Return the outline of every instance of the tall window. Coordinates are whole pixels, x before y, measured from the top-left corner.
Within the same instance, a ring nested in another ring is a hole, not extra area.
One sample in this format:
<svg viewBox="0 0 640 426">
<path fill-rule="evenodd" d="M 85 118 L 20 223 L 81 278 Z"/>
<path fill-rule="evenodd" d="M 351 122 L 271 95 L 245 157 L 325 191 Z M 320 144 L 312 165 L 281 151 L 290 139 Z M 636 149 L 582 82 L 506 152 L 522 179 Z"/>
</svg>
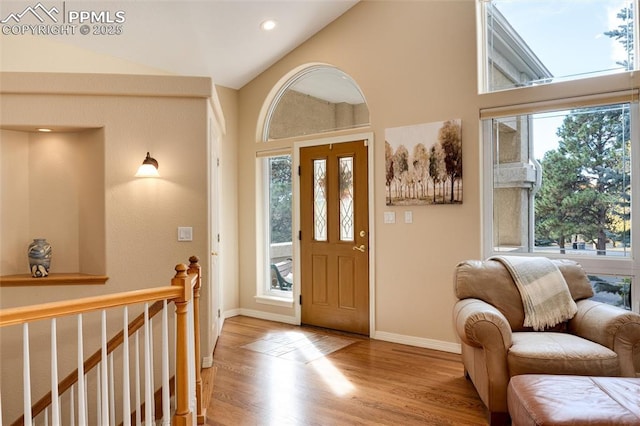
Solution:
<svg viewBox="0 0 640 426">
<path fill-rule="evenodd" d="M 638 108 L 636 102 L 603 105 L 559 111 L 550 111 L 488 119 L 484 120 L 484 138 L 489 141 L 486 170 L 491 170 L 491 241 L 486 251 L 490 253 L 525 253 L 556 257 L 574 258 L 589 270 L 590 264 L 610 273 L 593 273 L 589 275 L 598 300 L 631 309 L 632 276 L 623 274 L 619 263 L 603 268 L 602 263 L 609 261 L 632 260 L 632 182 L 631 178 L 632 136 L 636 134 Z"/>
<path fill-rule="evenodd" d="M 638 145 L 638 87 L 631 71 L 635 69 L 637 25 L 633 18 L 638 5 L 637 0 L 586 0 L 582 1 L 510 0 L 480 0 L 480 33 L 483 49 L 481 90 L 491 106 L 480 111 L 483 127 L 484 164 L 484 226 L 486 230 L 484 255 L 515 253 L 575 259 L 585 267 L 598 300 L 639 311 L 640 296 L 634 287 L 638 257 L 632 224 L 639 221 L 637 205 L 639 161 L 634 159 Z M 488 93 L 512 89 L 504 104 L 496 104 L 497 97 Z M 556 87 L 551 91 L 531 87 L 549 83 Z M 573 84 L 566 81 L 589 78 L 588 84 Z M 619 81 L 629 81 L 629 86 L 621 90 Z"/>
<path fill-rule="evenodd" d="M 268 245 L 266 249 L 269 280 L 267 282 L 268 287 L 264 289 L 264 294 L 282 295 L 282 292 L 291 293 L 293 284 L 292 227 L 292 167 L 290 154 L 279 156 L 264 158 L 266 175 L 264 180 L 268 197 L 268 227 L 269 232 Z"/>
</svg>

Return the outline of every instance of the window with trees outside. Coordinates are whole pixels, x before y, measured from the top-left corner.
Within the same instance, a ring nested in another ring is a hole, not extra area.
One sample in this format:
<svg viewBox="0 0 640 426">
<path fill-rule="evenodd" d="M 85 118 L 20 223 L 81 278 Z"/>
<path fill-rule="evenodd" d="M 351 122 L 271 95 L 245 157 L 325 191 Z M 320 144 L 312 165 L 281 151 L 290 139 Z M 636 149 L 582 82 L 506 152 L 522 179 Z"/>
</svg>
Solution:
<svg viewBox="0 0 640 426">
<path fill-rule="evenodd" d="M 264 158 L 264 169 L 267 175 L 263 181 L 266 187 L 264 193 L 268 194 L 268 204 L 267 227 L 269 236 L 268 240 L 268 266 L 269 270 L 267 274 L 270 278 L 267 282 L 263 293 L 279 296 L 285 295 L 290 297 L 293 285 L 292 256 L 292 159 L 290 154 Z"/>
<path fill-rule="evenodd" d="M 523 91 L 522 104 L 498 106 L 480 111 L 483 127 L 485 182 L 485 254 L 528 253 L 550 257 L 573 258 L 585 267 L 596 293 L 594 299 L 637 311 L 640 298 L 634 291 L 636 251 L 634 247 L 632 223 L 638 215 L 633 194 L 632 175 L 638 176 L 638 162 L 633 160 L 638 141 L 638 95 L 635 87 L 623 91 L 603 92 L 596 87 L 576 97 L 529 101 Z M 566 80 L 597 76 L 594 80 L 606 83 L 607 75 L 635 70 L 633 38 L 637 31 L 633 17 L 636 1 L 509 1 L 481 1 L 484 44 L 484 92 L 490 92 L 548 83 L 556 84 L 561 94 Z M 571 48 L 562 48 L 564 42 L 570 43 Z"/>
</svg>

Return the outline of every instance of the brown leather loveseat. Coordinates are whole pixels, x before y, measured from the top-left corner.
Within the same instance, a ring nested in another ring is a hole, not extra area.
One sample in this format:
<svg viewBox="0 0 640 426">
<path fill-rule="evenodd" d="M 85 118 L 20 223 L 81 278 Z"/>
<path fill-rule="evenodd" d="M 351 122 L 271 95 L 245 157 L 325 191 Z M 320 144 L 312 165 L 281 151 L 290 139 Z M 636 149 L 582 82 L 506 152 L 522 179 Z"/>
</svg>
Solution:
<svg viewBox="0 0 640 426">
<path fill-rule="evenodd" d="M 461 340 L 463 362 L 466 376 L 471 380 L 489 412 L 490 424 L 499 424 L 508 420 L 507 387 L 511 377 L 524 374 L 555 374 L 589 376 L 617 376 L 640 377 L 640 315 L 609 305 L 589 300 L 593 295 L 592 287 L 584 270 L 578 263 L 568 260 L 553 260 L 561 272 L 578 307 L 578 312 L 573 318 L 551 330 L 537 331 L 523 327 L 524 311 L 520 294 L 508 270 L 497 260 L 466 261 L 457 265 L 454 278 L 455 292 L 458 299 L 453 310 L 454 325 Z"/>
</svg>

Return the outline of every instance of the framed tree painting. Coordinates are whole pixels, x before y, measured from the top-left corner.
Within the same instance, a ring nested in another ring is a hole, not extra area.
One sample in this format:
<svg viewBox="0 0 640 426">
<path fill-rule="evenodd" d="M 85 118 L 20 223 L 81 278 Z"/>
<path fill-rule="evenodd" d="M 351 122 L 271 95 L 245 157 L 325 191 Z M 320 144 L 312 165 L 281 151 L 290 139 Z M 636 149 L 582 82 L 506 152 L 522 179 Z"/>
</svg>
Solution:
<svg viewBox="0 0 640 426">
<path fill-rule="evenodd" d="M 459 118 L 445 121 L 385 129 L 385 177 L 386 205 L 393 206 L 425 205 L 436 204 L 462 204 L 462 153 L 461 122 Z"/>
</svg>

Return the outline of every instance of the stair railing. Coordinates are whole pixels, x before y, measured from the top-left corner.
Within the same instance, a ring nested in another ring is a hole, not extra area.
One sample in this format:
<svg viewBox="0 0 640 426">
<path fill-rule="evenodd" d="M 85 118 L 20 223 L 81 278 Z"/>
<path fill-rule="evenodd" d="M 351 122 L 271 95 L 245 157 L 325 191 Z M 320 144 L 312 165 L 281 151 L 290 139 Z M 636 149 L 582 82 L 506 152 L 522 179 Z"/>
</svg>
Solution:
<svg viewBox="0 0 640 426">
<path fill-rule="evenodd" d="M 128 426 L 132 424 L 192 425 L 204 423 L 205 414 L 203 409 L 199 341 L 199 303 L 201 280 L 201 269 L 196 256 L 191 256 L 189 265 L 177 264 L 171 285 L 106 295 L 6 309 L 0 310 L 0 328 L 22 325 L 23 357 L 23 415 L 12 424 L 32 425 L 37 416 L 44 416 L 44 424 L 58 425 L 63 424 L 81 425 L 98 424 L 108 426 L 117 424 L 116 406 L 118 407 L 121 424 Z M 35 404 L 31 404 L 31 389 L 29 324 L 41 320 L 49 320 L 51 330 L 51 390 Z M 77 369 L 58 382 L 57 319 L 77 315 Z M 83 314 L 97 311 L 101 313 L 101 348 L 85 360 L 83 354 Z M 157 313 L 161 313 L 161 410 L 154 409 L 154 381 L 153 342 L 153 329 L 151 318 Z M 107 342 L 106 333 L 107 309 L 122 307 L 124 329 Z M 122 359 L 121 368 L 122 378 L 121 403 L 116 403 L 113 354 L 118 349 Z M 88 372 L 96 367 L 95 405 L 93 418 L 89 418 Z M 168 305 L 171 301 L 175 304 L 174 341 L 169 338 Z M 144 311 L 132 323 L 128 322 L 128 307 L 144 304 Z M 173 348 L 175 380 L 170 379 L 169 347 Z M 141 357 L 144 370 L 144 404 L 140 397 Z M 63 394 L 68 394 L 69 408 L 64 410 L 60 405 Z M 7 408 L 0 392 L 0 426 L 3 418 L 2 410 Z M 129 341 L 134 338 L 134 355 L 130 354 Z M 132 384 L 130 359 L 135 365 Z M 139 355 L 141 333 L 144 356 Z M 133 386 L 135 399 L 132 404 L 130 391 Z M 170 383 L 175 387 L 175 392 L 171 392 Z"/>
</svg>

